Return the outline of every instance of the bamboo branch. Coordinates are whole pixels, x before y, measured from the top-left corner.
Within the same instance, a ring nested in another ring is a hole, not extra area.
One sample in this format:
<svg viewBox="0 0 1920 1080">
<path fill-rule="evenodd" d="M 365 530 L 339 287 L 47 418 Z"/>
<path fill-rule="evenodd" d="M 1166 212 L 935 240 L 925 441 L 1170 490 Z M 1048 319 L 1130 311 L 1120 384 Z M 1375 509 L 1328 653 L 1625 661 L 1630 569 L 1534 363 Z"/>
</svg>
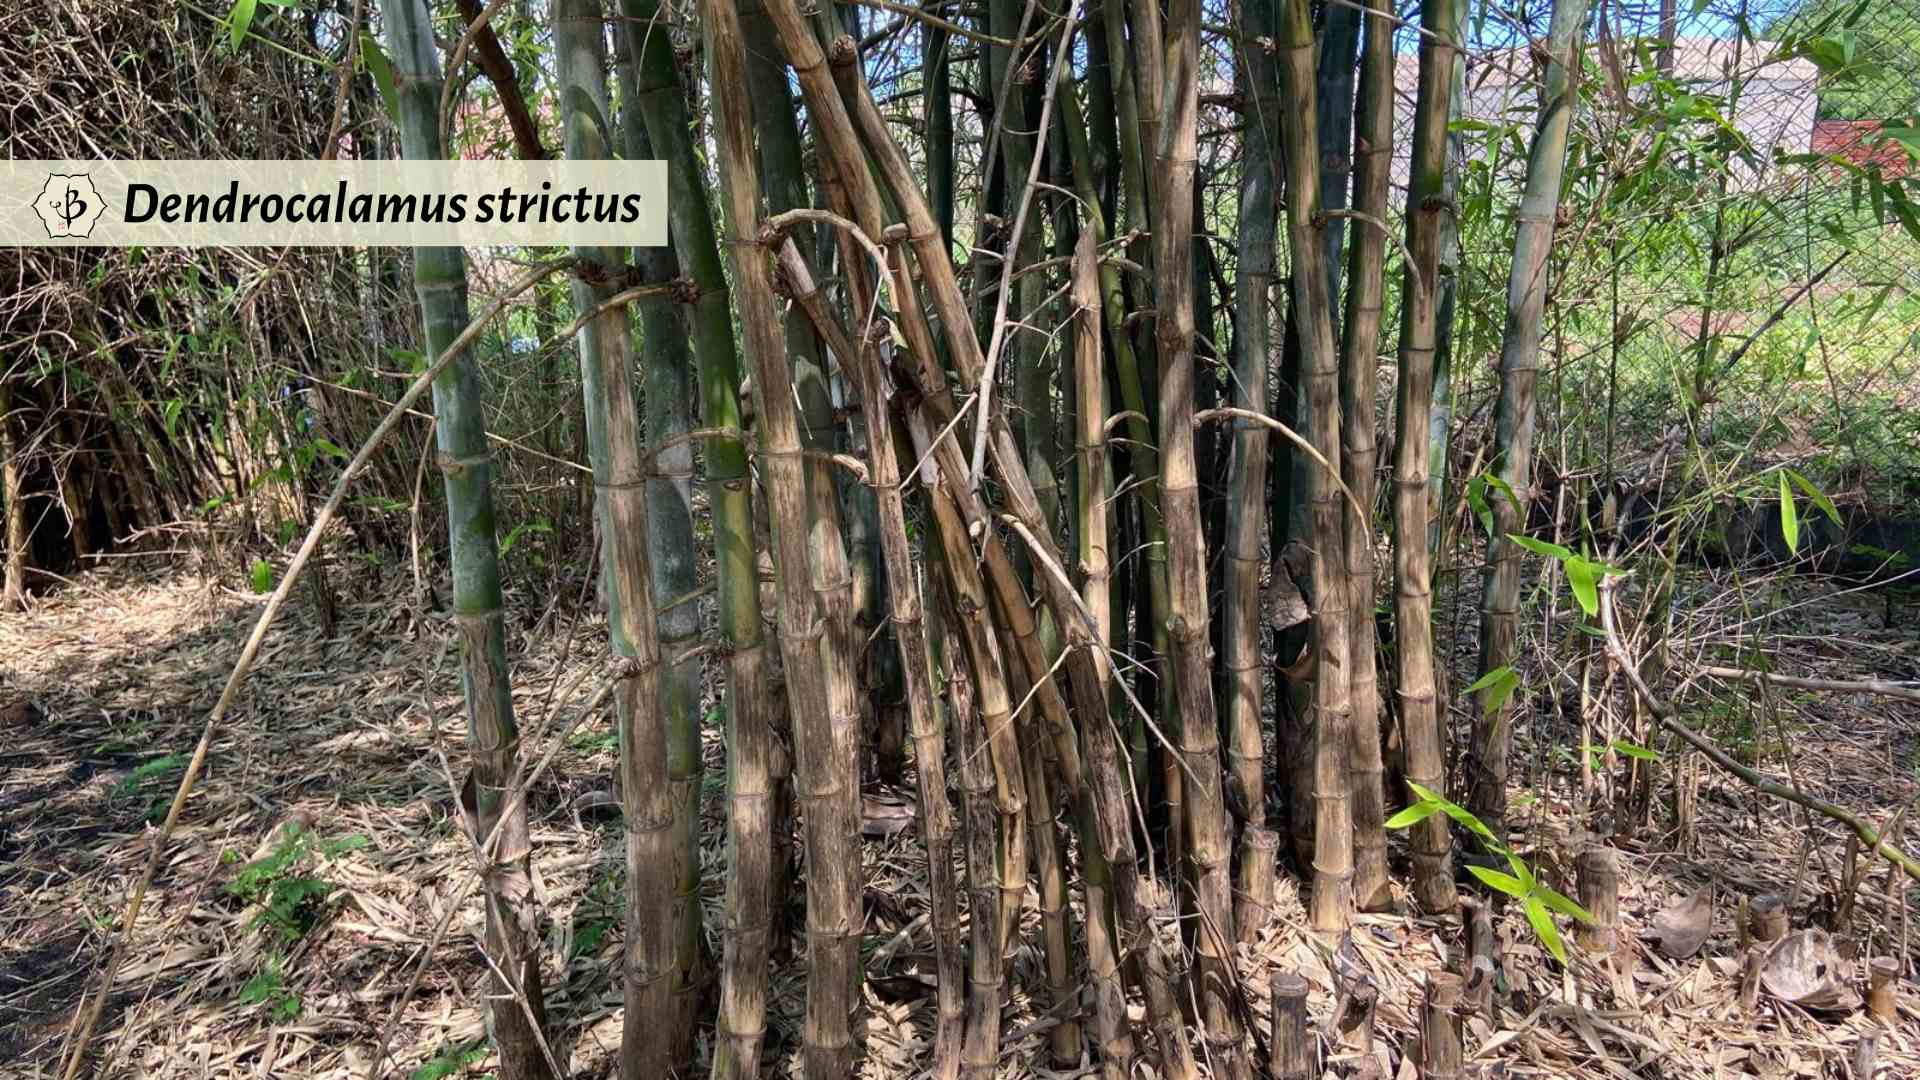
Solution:
<svg viewBox="0 0 1920 1080">
<path fill-rule="evenodd" d="M 1920 683 L 1904 682 L 1877 679 L 1845 680 L 1820 679 L 1783 675 L 1746 669 L 1725 667 L 1706 667 L 1699 670 L 1702 674 L 1720 679 L 1758 681 L 1794 688 L 1824 691 L 1869 693 L 1905 701 L 1920 702 Z"/>
<path fill-rule="evenodd" d="M 1741 763 L 1709 739 L 1693 730 L 1676 716 L 1672 704 L 1655 696 L 1641 675 L 1638 663 L 1630 656 L 1617 628 L 1613 596 L 1624 577 L 1610 574 L 1599 583 L 1600 613 L 1607 652 L 1659 723 L 1719 766 L 1748 784 L 1757 791 L 1820 814 L 1848 827 L 1868 849 L 1888 859 L 1916 881 L 1920 881 L 1920 862 L 1886 843 L 1882 834 L 1857 815 L 1840 806 L 1766 779 L 1756 770 Z"/>
</svg>

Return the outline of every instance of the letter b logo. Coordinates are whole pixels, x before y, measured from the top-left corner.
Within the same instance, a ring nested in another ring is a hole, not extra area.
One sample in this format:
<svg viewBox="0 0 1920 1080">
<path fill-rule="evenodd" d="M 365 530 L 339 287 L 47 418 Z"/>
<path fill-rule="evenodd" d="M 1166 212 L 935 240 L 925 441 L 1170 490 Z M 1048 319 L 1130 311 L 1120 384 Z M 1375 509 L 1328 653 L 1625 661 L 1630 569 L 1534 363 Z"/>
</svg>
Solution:
<svg viewBox="0 0 1920 1080">
<path fill-rule="evenodd" d="M 92 184 L 88 174 L 50 174 L 43 192 L 34 202 L 34 208 L 42 220 L 50 238 L 74 237 L 86 238 L 104 210 L 104 201 Z"/>
</svg>

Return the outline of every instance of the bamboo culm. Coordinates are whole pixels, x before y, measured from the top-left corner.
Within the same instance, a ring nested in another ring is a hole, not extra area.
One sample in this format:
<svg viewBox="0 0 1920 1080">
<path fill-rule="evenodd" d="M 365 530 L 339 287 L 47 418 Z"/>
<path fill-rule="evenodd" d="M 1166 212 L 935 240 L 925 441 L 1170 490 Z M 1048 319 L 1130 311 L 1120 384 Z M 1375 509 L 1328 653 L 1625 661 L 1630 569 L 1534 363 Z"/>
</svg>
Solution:
<svg viewBox="0 0 1920 1080">
<path fill-rule="evenodd" d="M 741 373 L 715 227 L 691 141 L 686 100 L 667 35 L 648 32 L 659 12 L 657 0 L 620 0 L 623 59 L 635 88 L 627 108 L 638 111 L 653 151 L 669 163 L 671 235 L 679 267 L 691 284 L 680 293 L 696 359 L 701 413 L 705 425 L 730 434 L 704 441 L 703 454 L 718 576 L 720 638 L 726 650 L 726 737 L 728 748 L 727 917 L 723 926 L 718 1031 L 711 1071 L 716 1080 L 757 1076 L 765 1023 L 769 954 L 773 924 L 772 819 L 774 743 L 768 720 L 765 657 L 752 518 L 752 486 L 743 439 L 739 392 Z"/>
<path fill-rule="evenodd" d="M 1525 492 L 1532 488 L 1535 395 L 1550 254 L 1576 94 L 1571 62 L 1587 13 L 1586 0 L 1555 0 L 1547 41 L 1546 95 L 1529 155 L 1526 182 L 1519 206 L 1507 295 L 1507 316 L 1501 351 L 1500 394 L 1495 413 L 1495 466 L 1508 491 Z M 1520 509 L 1513 498 L 1493 498 L 1494 523 L 1483 590 L 1481 674 L 1512 664 L 1517 646 L 1521 551 L 1507 536 L 1524 528 Z M 1498 838 L 1506 835 L 1508 752 L 1516 709 L 1512 694 L 1494 703 L 1491 688 L 1482 691 L 1483 707 L 1477 711 L 1470 756 L 1471 808 Z"/>
<path fill-rule="evenodd" d="M 436 442 L 447 502 L 455 629 L 458 639 L 472 768 L 462 800 L 471 815 L 476 843 L 493 832 L 507 810 L 498 846 L 485 877 L 485 950 L 492 961 L 488 1009 L 489 1027 L 503 1080 L 547 1080 L 555 1074 L 541 1027 L 544 1019 L 535 906 L 529 867 L 531 843 L 524 801 L 503 807 L 520 749 L 508 675 L 492 488 L 478 357 L 466 354 L 447 366 L 433 383 Z M 438 125 L 438 102 L 443 84 L 425 0 L 381 0 L 388 46 L 398 84 L 403 157 L 410 160 L 438 160 L 444 156 Z M 455 246 L 415 249 L 415 283 L 428 355 L 448 349 L 469 323 L 465 252 Z"/>
<path fill-rule="evenodd" d="M 1352 707 L 1350 772 L 1353 802 L 1356 907 L 1364 912 L 1382 910 L 1391 904 L 1385 845 L 1385 803 L 1375 619 L 1376 561 L 1371 522 L 1346 505 L 1344 515 L 1349 610 L 1350 692 Z M 1387 237 L 1380 226 L 1357 219 L 1351 245 L 1341 349 L 1342 475 L 1360 508 L 1371 511 L 1377 491 L 1376 382 L 1384 285 L 1384 255 Z M 1393 50 L 1391 21 L 1384 11 L 1368 10 L 1363 28 L 1365 40 L 1353 152 L 1353 202 L 1356 210 L 1382 225 L 1386 222 L 1393 135 Z"/>
<path fill-rule="evenodd" d="M 785 391 L 793 382 L 761 230 L 760 187 L 750 104 L 746 99 L 746 51 L 734 0 L 705 0 L 700 7 L 714 89 L 715 135 L 726 197 L 728 235 L 746 350 L 752 361 L 761 439 L 761 465 L 772 523 L 781 648 L 795 733 L 796 777 L 806 817 L 809 969 L 803 1040 L 806 1073 L 811 1080 L 841 1080 L 853 1069 L 852 1020 L 861 920 L 856 889 L 859 876 L 858 821 L 853 819 L 858 779 L 852 768 L 853 732 L 838 730 L 832 684 L 837 674 L 851 675 L 841 638 L 833 632 L 810 584 L 806 472 L 796 408 Z"/>
<path fill-rule="evenodd" d="M 1419 75 L 1406 222 L 1406 245 L 1410 254 L 1403 276 L 1394 449 L 1393 547 L 1395 563 L 1395 654 L 1408 780 L 1444 794 L 1443 720 L 1435 684 L 1428 504 L 1429 466 L 1427 433 L 1432 403 L 1436 325 L 1435 292 L 1442 221 L 1450 212 L 1443 195 L 1447 167 L 1449 102 L 1458 36 L 1454 4 L 1423 6 Z M 1450 835 L 1441 814 L 1415 825 L 1411 841 L 1415 871 L 1415 895 L 1422 909 L 1430 913 L 1450 911 L 1458 904 L 1450 867 Z"/>
</svg>

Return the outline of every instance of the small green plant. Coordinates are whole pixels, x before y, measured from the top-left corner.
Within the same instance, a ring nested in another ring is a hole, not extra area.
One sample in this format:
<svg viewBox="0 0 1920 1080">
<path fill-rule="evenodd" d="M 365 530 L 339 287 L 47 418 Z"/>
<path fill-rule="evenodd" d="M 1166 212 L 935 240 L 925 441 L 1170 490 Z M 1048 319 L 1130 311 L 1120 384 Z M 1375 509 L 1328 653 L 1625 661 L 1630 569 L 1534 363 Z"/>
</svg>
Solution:
<svg viewBox="0 0 1920 1080">
<path fill-rule="evenodd" d="M 612 731 L 596 731 L 582 730 L 577 732 L 569 739 L 569 744 L 575 749 L 587 754 L 618 751 L 618 735 Z"/>
<path fill-rule="evenodd" d="M 331 859 L 365 847 L 369 842 L 365 835 L 355 834 L 321 841 L 295 823 L 290 825 L 280 843 L 265 857 L 241 868 L 226 888 L 227 893 L 245 903 L 260 905 L 253 925 L 267 928 L 285 942 L 297 941 L 321 921 L 333 884 L 301 871 L 307 855 L 316 854 L 322 859 Z"/>
<path fill-rule="evenodd" d="M 170 753 L 141 764 L 113 787 L 111 796 L 117 799 L 145 796 L 148 802 L 142 816 L 150 822 L 158 822 L 172 802 L 164 789 L 164 781 L 184 769 L 188 759 L 181 753 Z"/>
<path fill-rule="evenodd" d="M 594 955 L 598 950 L 606 935 L 613 925 L 613 920 L 603 915 L 597 916 L 575 916 L 569 960 L 575 960 Z"/>
<path fill-rule="evenodd" d="M 1592 925 L 1593 917 L 1576 902 L 1541 882 L 1524 860 L 1502 842 L 1470 811 L 1419 785 L 1409 782 L 1417 801 L 1390 818 L 1384 825 L 1390 829 L 1406 829 L 1437 813 L 1443 813 L 1474 833 L 1488 850 L 1505 859 L 1513 873 L 1509 874 L 1477 865 L 1468 864 L 1468 871 L 1489 888 L 1518 900 L 1529 922 L 1545 948 L 1564 965 L 1568 959 L 1564 944 L 1551 914 L 1557 913 Z"/>
<path fill-rule="evenodd" d="M 485 1058 L 486 1050 L 484 1042 L 460 1047 L 448 1047 L 439 1052 L 436 1056 L 410 1073 L 409 1080 L 445 1080 L 462 1072 Z"/>
<path fill-rule="evenodd" d="M 178 772 L 186 765 L 187 757 L 179 753 L 171 753 L 142 763 L 116 785 L 115 794 L 119 796 L 133 795 L 150 782 Z"/>
<path fill-rule="evenodd" d="M 236 999 L 241 1004 L 263 1006 L 271 1019 L 277 1022 L 288 1022 L 298 1018 L 302 1010 L 302 1001 L 298 994 L 286 985 L 283 973 L 284 959 L 276 954 L 268 957 L 266 965 L 242 987 Z"/>
</svg>

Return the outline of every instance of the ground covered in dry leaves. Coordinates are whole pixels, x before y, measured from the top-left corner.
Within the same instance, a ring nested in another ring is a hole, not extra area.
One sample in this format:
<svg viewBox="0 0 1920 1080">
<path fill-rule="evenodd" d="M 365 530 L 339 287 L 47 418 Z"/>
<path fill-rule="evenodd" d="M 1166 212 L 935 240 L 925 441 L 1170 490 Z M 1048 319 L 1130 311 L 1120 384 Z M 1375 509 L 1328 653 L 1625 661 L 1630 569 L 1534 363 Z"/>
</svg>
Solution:
<svg viewBox="0 0 1920 1080">
<path fill-rule="evenodd" d="M 487 1073 L 470 851 L 455 821 L 446 762 L 458 769 L 463 733 L 457 680 L 437 626 L 392 601 L 410 590 L 365 580 L 349 588 L 331 637 L 298 600 L 269 639 L 151 892 L 96 1043 L 97 1075 L 171 1077 L 446 1077 Z M 121 569 L 88 574 L 0 628 L 0 1075 L 53 1076 L 67 1027 L 121 926 L 118 915 L 205 717 L 263 601 L 230 581 Z M 1623 848 L 1623 950 L 1614 972 L 1581 957 L 1568 972 L 1548 958 L 1517 911 L 1498 920 L 1505 961 L 1494 1016 L 1469 1021 L 1469 1063 L 1517 1077 L 1838 1077 L 1862 1032 L 1880 1029 L 1880 1077 L 1920 1076 L 1920 1012 L 1904 911 L 1916 897 L 1877 866 L 1858 872 L 1848 946 L 1902 958 L 1899 1025 L 1881 1029 L 1861 1012 L 1821 1015 L 1765 998 L 1752 1015 L 1739 1008 L 1733 901 L 1742 894 L 1787 894 L 1798 926 L 1836 907 L 1847 870 L 1841 831 L 1755 797 L 1720 775 L 1678 763 L 1698 783 L 1693 827 L 1684 835 L 1647 834 Z M 530 797 L 538 885 L 548 910 L 547 1003 L 575 1076 L 612 1076 L 619 1031 L 619 823 L 605 812 L 615 741 L 602 718 L 579 726 Z M 889 832 L 910 795 L 871 795 L 864 1076 L 905 1076 L 924 1066 L 933 1015 L 921 848 L 912 828 Z M 1762 768 L 1886 823 L 1914 800 L 1920 710 L 1876 698 L 1782 694 L 1793 754 L 1759 754 Z M 515 610 L 516 698 L 529 751 L 544 752 L 596 690 L 604 628 L 549 610 Z M 1424 971 L 1459 962 L 1459 921 L 1373 914 L 1357 921 L 1350 952 L 1380 985 L 1379 1046 L 1393 1074 L 1407 1076 Z M 1824 617 L 1853 620 L 1842 634 L 1815 634 L 1780 670 L 1856 661 L 1893 678 L 1920 675 L 1920 638 L 1875 596 L 1858 595 L 1819 605 Z M 1329 953 L 1307 934 L 1296 888 L 1283 878 L 1275 920 L 1239 961 L 1251 1015 L 1265 1017 L 1269 973 L 1293 968 L 1310 980 L 1316 1024 L 1334 1008 Z M 1041 985 L 1036 932 L 1015 956 L 1002 1077 L 1066 1076 L 1046 1059 L 1046 1033 L 1055 1021 L 1021 987 Z M 1712 935 L 1698 957 L 1673 962 L 1638 937 L 1659 910 L 1711 883 L 1717 900 Z M 1520 813 L 1539 872 L 1572 894 L 1565 776 Z M 780 1075 L 796 1075 L 803 967 L 789 958 L 775 964 L 769 1055 Z M 710 934 L 722 893 L 720 746 L 709 731 L 703 859 Z"/>
</svg>

